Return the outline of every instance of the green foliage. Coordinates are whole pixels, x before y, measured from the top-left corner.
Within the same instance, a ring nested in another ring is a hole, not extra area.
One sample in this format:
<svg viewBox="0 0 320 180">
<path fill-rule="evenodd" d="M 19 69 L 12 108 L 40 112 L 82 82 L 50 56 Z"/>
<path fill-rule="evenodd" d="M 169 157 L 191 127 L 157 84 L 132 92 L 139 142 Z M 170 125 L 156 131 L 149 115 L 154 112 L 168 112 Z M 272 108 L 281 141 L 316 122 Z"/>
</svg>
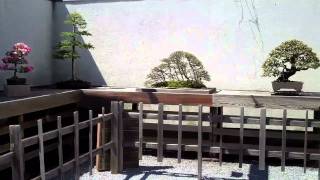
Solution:
<svg viewBox="0 0 320 180">
<path fill-rule="evenodd" d="M 162 59 L 160 65 L 152 69 L 151 73 L 147 76 L 147 80 L 145 84 L 152 87 L 174 87 L 176 88 L 181 87 L 185 87 L 198 88 L 205 87 L 202 81 L 210 81 L 210 77 L 208 73 L 204 68 L 200 60 L 198 60 L 195 56 L 190 53 L 181 51 L 177 51 L 173 53 L 167 58 Z"/>
<path fill-rule="evenodd" d="M 61 33 L 62 41 L 60 41 L 56 47 L 56 50 L 54 56 L 56 59 L 75 60 L 80 58 L 79 54 L 77 51 L 78 48 L 83 49 L 91 49 L 95 47 L 89 43 L 84 43 L 79 40 L 82 36 L 90 36 L 92 35 L 88 32 L 86 30 L 87 23 L 86 22 L 80 14 L 75 12 L 70 14 L 65 21 L 65 24 L 71 25 L 73 29 L 72 32 L 63 32 Z"/>
<path fill-rule="evenodd" d="M 306 70 L 310 68 L 315 69 L 319 67 L 320 65 L 319 59 L 318 59 L 316 54 L 312 51 L 313 50 L 301 41 L 297 40 L 290 40 L 280 44 L 279 46 L 272 50 L 262 67 L 263 69 L 263 76 L 274 77 L 278 77 L 277 81 L 289 81 L 289 77 L 293 75 L 298 71 Z"/>
<path fill-rule="evenodd" d="M 91 36 L 91 33 L 90 33 L 86 30 L 87 24 L 86 22 L 80 14 L 75 12 L 70 14 L 65 21 L 65 24 L 73 26 L 72 27 L 72 31 L 70 32 L 62 32 L 61 35 L 62 39 L 57 45 L 55 49 L 54 58 L 59 59 L 67 60 L 71 60 L 72 62 L 72 79 L 75 80 L 75 74 L 74 69 L 75 63 L 74 61 L 80 58 L 80 56 L 78 52 L 79 49 L 92 49 L 94 48 L 92 44 L 82 42 L 81 39 L 82 36 Z"/>
</svg>

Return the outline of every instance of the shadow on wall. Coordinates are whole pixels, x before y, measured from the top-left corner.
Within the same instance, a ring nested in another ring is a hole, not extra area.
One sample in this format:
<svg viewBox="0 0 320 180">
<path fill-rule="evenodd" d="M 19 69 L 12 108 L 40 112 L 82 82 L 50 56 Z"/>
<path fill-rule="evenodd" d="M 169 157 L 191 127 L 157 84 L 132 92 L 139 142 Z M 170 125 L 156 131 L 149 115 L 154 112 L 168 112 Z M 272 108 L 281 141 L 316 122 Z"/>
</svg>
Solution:
<svg viewBox="0 0 320 180">
<path fill-rule="evenodd" d="M 67 3 L 70 4 L 85 4 L 100 3 L 107 3 L 122 2 L 128 2 L 141 1 L 145 1 L 143 0 L 82 0 L 78 1 L 71 1 Z"/>
<path fill-rule="evenodd" d="M 91 82 L 93 86 L 103 86 L 107 85 L 107 83 L 100 71 L 90 51 L 85 49 L 78 50 L 81 59 L 76 60 L 76 72 L 77 78 L 83 80 Z M 53 38 L 52 36 L 53 42 L 53 49 L 61 39 L 60 33 L 66 31 L 72 31 L 72 26 L 64 24 L 65 18 L 69 15 L 69 11 L 63 2 L 57 2 L 53 4 Z M 71 79 L 71 60 L 61 60 L 53 59 L 52 65 L 53 69 L 53 82 L 58 82 L 67 80 Z M 79 41 L 84 42 L 82 37 Z"/>
</svg>

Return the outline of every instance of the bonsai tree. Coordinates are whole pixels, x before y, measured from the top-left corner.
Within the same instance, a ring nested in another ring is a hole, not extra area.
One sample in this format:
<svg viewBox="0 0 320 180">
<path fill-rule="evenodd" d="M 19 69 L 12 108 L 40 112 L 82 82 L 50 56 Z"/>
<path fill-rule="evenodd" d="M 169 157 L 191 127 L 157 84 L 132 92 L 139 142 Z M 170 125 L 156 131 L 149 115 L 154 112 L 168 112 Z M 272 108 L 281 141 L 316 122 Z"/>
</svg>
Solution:
<svg viewBox="0 0 320 180">
<path fill-rule="evenodd" d="M 80 14 L 75 12 L 70 14 L 65 21 L 65 24 L 71 25 L 72 27 L 72 31 L 70 32 L 63 32 L 61 33 L 62 39 L 58 44 L 56 48 L 56 50 L 54 56 L 56 59 L 71 60 L 72 64 L 71 70 L 72 74 L 71 81 L 70 79 L 69 83 L 74 83 L 77 79 L 75 72 L 75 66 L 76 60 L 80 58 L 80 56 L 78 52 L 79 49 L 91 49 L 95 47 L 89 43 L 85 43 L 80 40 L 81 36 L 91 36 L 91 34 L 86 30 L 87 24 L 86 22 Z"/>
<path fill-rule="evenodd" d="M 14 76 L 9 79 L 7 79 L 7 84 L 10 85 L 19 85 L 27 83 L 25 78 L 19 78 L 16 73 L 27 73 L 32 71 L 33 67 L 29 65 L 28 61 L 26 57 L 32 50 L 29 46 L 24 43 L 15 43 L 12 50 L 6 52 L 6 57 L 2 58 L 2 62 L 0 65 L 0 70 L 4 70 L 13 71 L 13 75 Z"/>
<path fill-rule="evenodd" d="M 262 67 L 263 69 L 263 76 L 274 77 L 278 77 L 276 81 L 281 82 L 288 82 L 290 77 L 297 73 L 296 72 L 309 69 L 310 68 L 315 69 L 319 67 L 320 65 L 319 59 L 318 59 L 316 54 L 312 51 L 313 50 L 301 41 L 297 40 L 290 40 L 280 44 L 279 46 L 272 50 Z"/>
<path fill-rule="evenodd" d="M 162 59 L 160 65 L 152 69 L 151 73 L 147 77 L 146 86 L 157 87 L 181 87 L 200 88 L 205 87 L 202 81 L 210 81 L 210 77 L 208 73 L 204 68 L 200 60 L 198 60 L 195 56 L 190 53 L 182 51 L 177 51 L 173 53 L 167 58 Z"/>
</svg>

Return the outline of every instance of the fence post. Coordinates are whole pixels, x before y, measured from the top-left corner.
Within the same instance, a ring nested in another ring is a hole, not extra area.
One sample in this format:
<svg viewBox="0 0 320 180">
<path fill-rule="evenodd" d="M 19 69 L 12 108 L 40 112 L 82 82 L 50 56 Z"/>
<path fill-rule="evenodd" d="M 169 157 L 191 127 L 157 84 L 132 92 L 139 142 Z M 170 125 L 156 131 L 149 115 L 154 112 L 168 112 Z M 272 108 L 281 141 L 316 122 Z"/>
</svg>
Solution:
<svg viewBox="0 0 320 180">
<path fill-rule="evenodd" d="M 79 115 L 77 111 L 73 113 L 74 117 L 74 151 L 75 167 L 75 179 L 78 180 L 80 176 L 80 170 L 79 153 Z"/>
<path fill-rule="evenodd" d="M 265 170 L 265 159 L 266 153 L 265 149 L 266 145 L 266 109 L 261 109 L 260 116 L 260 123 L 259 140 L 259 170 Z"/>
<path fill-rule="evenodd" d="M 42 180 L 45 180 L 46 176 L 45 174 L 45 170 L 44 153 L 44 146 L 43 142 L 44 144 L 43 135 L 43 129 L 42 120 L 40 119 L 38 120 L 37 121 L 38 130 L 39 144 L 39 153 L 40 169 L 40 175 Z"/>
<path fill-rule="evenodd" d="M 113 118 L 111 120 L 111 138 L 113 143 L 113 147 L 111 149 L 110 165 L 111 173 L 114 174 L 118 173 L 119 171 L 119 164 L 118 159 L 119 153 L 118 155 L 119 145 L 119 133 L 118 135 L 119 127 L 118 121 L 119 115 L 119 107 L 117 102 L 113 101 L 111 103 L 111 113 L 113 114 Z"/>
<path fill-rule="evenodd" d="M 158 127 L 157 132 L 157 160 L 158 162 L 162 162 L 163 158 L 163 105 L 164 104 L 160 103 L 158 105 L 158 124 L 157 129 Z"/>
<path fill-rule="evenodd" d="M 9 126 L 10 136 L 10 151 L 14 152 L 14 155 L 12 163 L 12 179 L 15 180 L 24 180 L 24 150 L 22 145 L 21 136 L 21 129 L 20 125 L 11 125 Z"/>
<path fill-rule="evenodd" d="M 119 108 L 118 117 L 118 130 L 119 140 L 118 153 L 118 157 L 119 167 L 118 167 L 119 172 L 122 172 L 123 170 L 123 144 L 124 140 L 122 139 L 124 139 L 123 134 L 123 114 L 124 104 L 121 100 L 119 103 L 118 101 L 118 110 Z"/>
<path fill-rule="evenodd" d="M 198 119 L 198 148 L 197 152 L 198 164 L 198 180 L 202 179 L 202 111 L 203 107 L 204 106 L 200 105 L 197 107 L 199 108 L 198 115 L 199 116 Z"/>
</svg>

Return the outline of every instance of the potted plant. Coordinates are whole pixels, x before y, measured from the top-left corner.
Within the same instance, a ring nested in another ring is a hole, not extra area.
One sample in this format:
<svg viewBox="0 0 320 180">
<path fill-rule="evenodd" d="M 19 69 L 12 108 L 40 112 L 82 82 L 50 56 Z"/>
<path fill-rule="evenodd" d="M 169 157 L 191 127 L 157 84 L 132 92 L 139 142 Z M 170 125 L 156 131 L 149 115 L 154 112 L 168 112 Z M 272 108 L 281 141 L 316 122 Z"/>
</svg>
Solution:
<svg viewBox="0 0 320 180">
<path fill-rule="evenodd" d="M 316 53 L 313 52 L 312 49 L 305 44 L 301 41 L 297 40 L 290 40 L 280 44 L 279 46 L 272 50 L 268 57 L 262 66 L 263 72 L 263 76 L 274 77 L 278 78 L 272 82 L 273 91 L 277 93 L 285 92 L 289 90 L 293 90 L 297 93 L 301 92 L 303 86 L 303 82 L 297 81 L 290 81 L 289 78 L 295 74 L 300 71 L 307 70 L 310 68 L 315 69 L 320 66 L 319 58 L 318 60 Z M 280 91 L 284 89 L 286 91 Z"/>
<path fill-rule="evenodd" d="M 64 23 L 72 26 L 72 32 L 62 32 L 61 35 L 63 40 L 59 42 L 57 46 L 55 51 L 54 58 L 58 59 L 67 60 L 71 60 L 72 65 L 71 66 L 71 79 L 67 81 L 57 83 L 57 88 L 68 89 L 75 89 L 88 88 L 91 86 L 90 82 L 80 80 L 76 77 L 75 68 L 76 62 L 80 57 L 78 50 L 81 49 L 90 49 L 95 48 L 89 43 L 85 43 L 80 40 L 81 36 L 92 36 L 86 29 L 87 23 L 80 14 L 75 12 L 70 14 L 65 21 Z"/>
<path fill-rule="evenodd" d="M 207 88 L 202 81 L 210 81 L 210 77 L 208 73 L 204 68 L 201 62 L 197 57 L 190 53 L 182 51 L 177 51 L 172 53 L 169 57 L 161 60 L 161 64 L 153 68 L 151 72 L 147 77 L 147 81 L 145 83 L 146 87 L 161 88 Z"/>
<path fill-rule="evenodd" d="M 19 73 L 27 73 L 32 71 L 33 70 L 33 66 L 28 65 L 28 61 L 25 57 L 31 52 L 31 48 L 27 45 L 24 43 L 15 43 L 12 50 L 6 52 L 6 57 L 2 58 L 2 62 L 0 65 L 0 69 L 6 71 L 13 71 L 13 75 L 11 78 L 7 79 L 7 85 L 25 85 L 26 83 L 26 79 L 24 78 L 20 78 L 16 75 Z"/>
</svg>

